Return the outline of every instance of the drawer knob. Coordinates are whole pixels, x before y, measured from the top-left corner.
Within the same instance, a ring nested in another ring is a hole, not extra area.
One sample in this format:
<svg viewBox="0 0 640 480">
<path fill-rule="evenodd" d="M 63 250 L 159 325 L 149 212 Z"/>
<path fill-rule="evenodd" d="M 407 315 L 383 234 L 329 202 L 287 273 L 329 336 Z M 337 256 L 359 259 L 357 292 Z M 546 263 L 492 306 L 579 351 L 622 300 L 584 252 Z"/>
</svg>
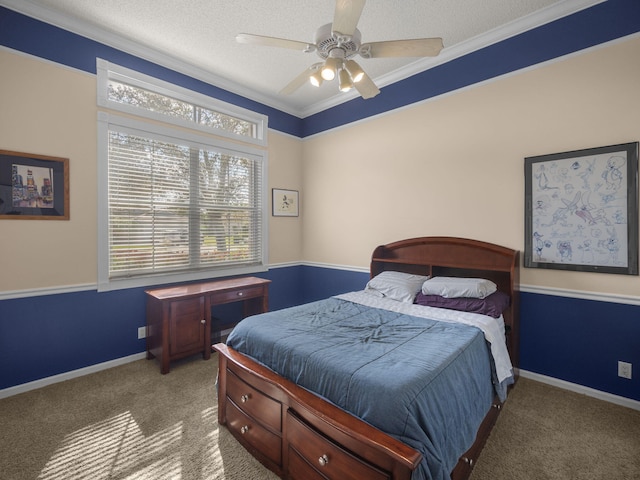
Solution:
<svg viewBox="0 0 640 480">
<path fill-rule="evenodd" d="M 245 394 L 241 396 L 241 399 L 240 397 L 242 403 L 246 403 L 249 399 L 251 397 L 247 394 Z"/>
<path fill-rule="evenodd" d="M 202 319 L 201 322 L 201 324 L 206 324 L 206 320 L 204 319 Z"/>
<path fill-rule="evenodd" d="M 242 292 L 238 292 L 237 295 L 239 296 L 243 296 L 244 293 Z"/>
<path fill-rule="evenodd" d="M 249 430 L 249 426 L 247 425 L 243 426 L 242 426 L 240 430 L 241 434 L 246 434 Z"/>
<path fill-rule="evenodd" d="M 329 463 L 329 460 L 327 455 L 325 454 L 323 454 L 318 460 L 320 466 L 324 467 L 325 466 Z"/>
</svg>

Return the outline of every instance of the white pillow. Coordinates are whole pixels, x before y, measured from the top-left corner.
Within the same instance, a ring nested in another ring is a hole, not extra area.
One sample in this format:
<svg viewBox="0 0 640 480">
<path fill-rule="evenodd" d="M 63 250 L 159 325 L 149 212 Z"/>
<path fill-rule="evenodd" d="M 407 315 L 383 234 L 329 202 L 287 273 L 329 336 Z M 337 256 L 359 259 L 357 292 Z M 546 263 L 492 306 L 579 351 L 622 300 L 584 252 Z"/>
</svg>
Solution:
<svg viewBox="0 0 640 480">
<path fill-rule="evenodd" d="M 422 293 L 426 295 L 438 295 L 447 298 L 457 298 L 461 297 L 482 299 L 493 293 L 497 290 L 497 285 L 493 282 L 486 279 L 454 277 L 433 277 L 422 284 Z"/>
<path fill-rule="evenodd" d="M 381 297 L 384 297 L 407 303 L 413 303 L 416 295 L 420 290 L 425 281 L 429 279 L 429 276 L 424 276 L 392 271 L 383 271 L 368 282 L 365 288 L 365 292 Z"/>
</svg>

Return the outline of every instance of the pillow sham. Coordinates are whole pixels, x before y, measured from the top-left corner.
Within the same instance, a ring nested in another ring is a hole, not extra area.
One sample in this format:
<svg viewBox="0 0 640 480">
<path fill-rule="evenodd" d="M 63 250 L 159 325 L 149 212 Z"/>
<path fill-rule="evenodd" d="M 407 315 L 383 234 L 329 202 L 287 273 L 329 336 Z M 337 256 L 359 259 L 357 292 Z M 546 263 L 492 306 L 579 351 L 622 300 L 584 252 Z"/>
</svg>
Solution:
<svg viewBox="0 0 640 480">
<path fill-rule="evenodd" d="M 417 294 L 415 303 L 424 306 L 430 306 L 487 315 L 498 318 L 509 305 L 510 301 L 509 295 L 499 291 L 497 291 L 482 299 L 462 297 L 452 298 L 447 298 L 436 295 L 426 295 L 421 292 Z"/>
<path fill-rule="evenodd" d="M 456 298 L 460 297 L 473 298 L 484 298 L 497 290 L 497 285 L 490 280 L 478 278 L 450 277 L 434 277 L 424 282 L 421 290 L 424 295 L 438 295 L 447 298 Z"/>
<path fill-rule="evenodd" d="M 380 297 L 384 297 L 403 302 L 413 303 L 417 293 L 420 291 L 423 284 L 430 277 L 394 271 L 383 271 L 368 282 L 364 291 Z"/>
</svg>

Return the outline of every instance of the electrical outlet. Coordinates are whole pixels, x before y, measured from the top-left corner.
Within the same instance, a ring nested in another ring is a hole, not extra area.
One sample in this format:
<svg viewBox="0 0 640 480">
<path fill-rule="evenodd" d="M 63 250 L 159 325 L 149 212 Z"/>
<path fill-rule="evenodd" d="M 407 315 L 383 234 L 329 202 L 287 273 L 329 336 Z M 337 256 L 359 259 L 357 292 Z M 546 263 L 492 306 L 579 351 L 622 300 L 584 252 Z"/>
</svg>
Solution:
<svg viewBox="0 0 640 480">
<path fill-rule="evenodd" d="M 146 327 L 139 327 L 138 330 L 138 339 L 142 339 L 146 337 Z"/>
<path fill-rule="evenodd" d="M 618 376 L 624 378 L 631 379 L 632 377 L 632 364 L 627 362 L 619 361 L 618 364 Z"/>
</svg>

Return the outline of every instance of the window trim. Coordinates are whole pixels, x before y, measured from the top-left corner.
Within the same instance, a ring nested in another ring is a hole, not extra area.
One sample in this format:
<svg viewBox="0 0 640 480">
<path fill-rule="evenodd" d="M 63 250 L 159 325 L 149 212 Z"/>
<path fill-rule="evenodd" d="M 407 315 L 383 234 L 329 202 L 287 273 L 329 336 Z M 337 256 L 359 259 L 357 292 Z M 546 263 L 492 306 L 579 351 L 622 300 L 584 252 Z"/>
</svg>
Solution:
<svg viewBox="0 0 640 480">
<path fill-rule="evenodd" d="M 106 291 L 171 283 L 175 283 L 236 275 L 242 275 L 268 271 L 268 201 L 267 189 L 268 156 L 266 151 L 251 147 L 179 130 L 179 137 L 176 129 L 114 114 L 98 111 L 98 118 L 98 254 L 98 291 Z M 108 143 L 109 129 L 118 127 L 146 132 L 153 136 L 162 136 L 188 142 L 212 146 L 226 153 L 257 157 L 261 158 L 263 184 L 262 186 L 261 199 L 263 207 L 261 224 L 262 246 L 262 255 L 261 264 L 255 265 L 224 267 L 216 267 L 189 272 L 171 273 L 159 273 L 126 278 L 109 278 L 109 224 L 108 191 Z"/>
<path fill-rule="evenodd" d="M 268 117 L 252 111 L 167 82 L 109 62 L 103 59 L 97 58 L 97 102 L 99 106 L 128 114 L 178 126 L 243 142 L 263 146 L 267 146 L 267 139 Z M 185 121 L 178 118 L 120 103 L 108 99 L 108 88 L 109 80 L 121 82 L 167 96 L 243 120 L 256 125 L 256 136 L 252 137 L 239 135 L 225 130 L 212 128 L 192 122 Z"/>
</svg>

